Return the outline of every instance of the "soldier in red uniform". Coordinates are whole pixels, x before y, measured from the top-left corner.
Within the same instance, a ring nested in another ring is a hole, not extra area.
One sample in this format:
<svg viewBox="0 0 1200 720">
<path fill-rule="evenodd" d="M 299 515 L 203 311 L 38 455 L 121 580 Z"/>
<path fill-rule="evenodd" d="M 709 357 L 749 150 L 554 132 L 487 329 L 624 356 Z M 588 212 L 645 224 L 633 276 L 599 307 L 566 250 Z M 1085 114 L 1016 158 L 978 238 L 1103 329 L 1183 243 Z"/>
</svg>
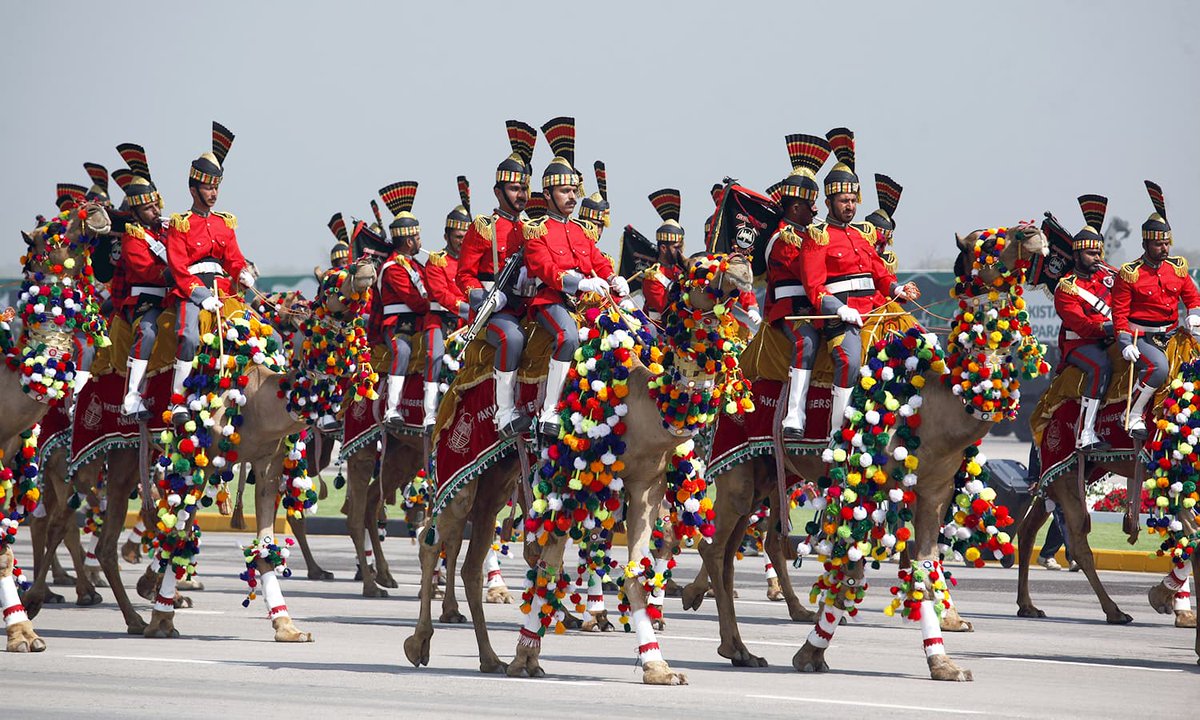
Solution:
<svg viewBox="0 0 1200 720">
<path fill-rule="evenodd" d="M 388 227 L 395 251 L 383 266 L 379 276 L 379 283 L 383 333 L 390 345 L 392 356 L 383 424 L 390 429 L 396 429 L 401 421 L 399 406 L 406 374 L 411 357 L 413 337 L 422 330 L 425 314 L 430 310 L 430 299 L 424 283 L 423 268 L 415 257 L 421 249 L 420 225 L 411 212 L 418 184 L 414 181 L 401 181 L 380 189 L 379 194 L 395 218 Z"/>
<path fill-rule="evenodd" d="M 128 166 L 130 174 L 120 179 L 131 218 L 127 221 L 121 241 L 122 280 L 124 289 L 119 311 L 126 313 L 134 330 L 134 340 L 129 352 L 127 384 L 121 411 L 125 415 L 140 415 L 147 412 L 142 397 L 142 384 L 157 335 L 159 317 L 163 310 L 168 290 L 172 284 L 167 262 L 166 231 L 162 216 L 163 201 L 151 178 L 144 149 L 139 145 L 128 143 L 117 146 L 117 150 Z"/>
<path fill-rule="evenodd" d="M 570 217 L 576 206 L 581 177 L 573 166 L 575 139 L 574 118 L 557 117 L 541 127 L 555 155 L 543 174 L 542 184 L 547 203 L 547 217 L 528 222 L 524 228 L 527 274 L 542 284 L 530 304 L 530 313 L 553 338 L 554 349 L 548 371 L 543 404 L 539 415 L 538 432 L 548 437 L 557 438 L 561 427 L 556 409 L 575 351 L 579 346 L 579 329 L 566 306 L 571 296 L 591 292 L 611 292 L 621 299 L 629 294 L 628 282 L 615 273 L 611 263 L 595 245 L 599 235 L 596 226 L 585 220 Z"/>
<path fill-rule="evenodd" d="M 685 233 L 680 223 L 681 195 L 677 189 L 663 188 L 650 194 L 649 199 L 663 222 L 655 233 L 658 256 L 658 262 L 644 271 L 642 288 L 645 312 L 652 321 L 659 322 L 668 304 L 669 291 L 680 275 L 684 261 L 683 245 Z"/>
<path fill-rule="evenodd" d="M 914 283 L 900 284 L 886 267 L 875 249 L 875 230 L 868 223 L 866 232 L 852 224 L 861 196 L 859 179 L 854 172 L 854 134 L 846 128 L 836 128 L 825 135 L 838 161 L 823 181 L 828 213 L 826 220 L 815 220 L 809 224 L 801 245 L 802 281 L 809 300 L 820 313 L 838 316 L 836 320 L 820 321 L 822 336 L 833 357 L 834 379 L 831 415 L 831 438 L 839 434 L 861 359 L 861 329 L 864 315 L 893 297 L 905 300 L 919 298 L 919 291 Z"/>
<path fill-rule="evenodd" d="M 350 242 L 346 224 L 343 216 L 340 212 L 333 215 L 328 223 L 328 227 L 337 240 L 330 251 L 330 257 L 331 269 L 341 269 L 350 263 Z"/>
<path fill-rule="evenodd" d="M 1189 274 L 1186 259 L 1169 255 L 1173 242 L 1173 235 L 1166 216 L 1165 201 L 1161 188 L 1151 181 L 1144 181 L 1156 211 L 1142 225 L 1143 257 L 1123 265 L 1113 289 L 1113 321 L 1124 359 L 1135 363 L 1141 372 L 1130 411 L 1127 429 L 1134 438 L 1144 439 L 1147 435 L 1143 412 L 1156 390 L 1166 381 L 1169 368 L 1164 350 L 1169 339 L 1178 329 L 1178 309 L 1181 301 L 1187 310 L 1185 329 L 1195 338 L 1200 339 L 1200 293 Z"/>
<path fill-rule="evenodd" d="M 472 311 L 477 310 L 492 290 L 494 281 L 511 255 L 524 245 L 521 214 L 529 198 L 529 183 L 532 172 L 531 163 L 537 131 L 521 121 L 510 120 L 506 123 L 512 153 L 497 166 L 494 188 L 498 206 L 491 215 L 476 217 L 463 240 L 456 284 L 466 293 Z M 519 322 L 525 311 L 524 298 L 517 295 L 517 278 L 515 274 L 512 282 L 496 291 L 497 308 L 488 319 L 484 337 L 496 350 L 494 373 L 497 408 L 494 422 L 502 437 L 506 437 L 528 428 L 528 419 L 518 414 L 515 408 L 516 374 L 525 341 Z"/>
<path fill-rule="evenodd" d="M 597 182 L 597 192 L 582 198 L 579 202 L 579 218 L 586 220 L 596 226 L 598 237 L 602 235 L 605 228 L 610 227 L 610 206 L 608 201 L 606 168 L 602 161 L 597 160 L 594 164 L 594 170 Z"/>
<path fill-rule="evenodd" d="M 177 327 L 178 343 L 172 388 L 172 418 L 177 423 L 187 418 L 183 389 L 199 346 L 199 314 L 201 310 L 217 312 L 223 304 L 219 296 L 232 293 L 232 278 L 245 287 L 253 287 L 254 278 L 239 247 L 236 236 L 237 219 L 233 214 L 213 211 L 218 198 L 218 188 L 223 176 L 223 165 L 235 135 L 218 122 L 213 122 L 212 151 L 205 153 L 191 163 L 188 185 L 194 203 L 187 213 L 172 215 L 166 237 L 168 264 L 174 286 L 167 299 L 177 307 Z"/>
<path fill-rule="evenodd" d="M 1077 367 L 1083 372 L 1085 380 L 1076 447 L 1085 450 L 1102 450 L 1110 447 L 1096 435 L 1095 429 L 1098 413 L 1110 381 L 1112 368 L 1108 350 L 1114 338 L 1111 306 L 1116 270 L 1104 262 L 1103 237 L 1100 233 L 1106 211 L 1107 198 L 1097 195 L 1085 195 L 1077 198 L 1087 224 L 1073 237 L 1074 268 L 1060 279 L 1054 294 L 1055 308 L 1062 321 L 1059 338 L 1063 366 L 1068 364 Z"/>
<path fill-rule="evenodd" d="M 469 306 L 464 292 L 456 283 L 459 256 L 464 238 L 472 223 L 468 182 L 464 176 L 458 176 L 458 184 L 461 204 L 457 206 L 446 216 L 444 232 L 445 250 L 429 253 L 425 268 L 425 279 L 431 302 L 424 324 L 426 355 L 423 404 L 425 428 L 430 429 L 435 423 L 439 397 L 439 383 L 445 350 L 445 340 L 448 334 L 454 332 L 469 314 Z"/>
<path fill-rule="evenodd" d="M 863 232 L 869 232 L 864 225 L 868 224 L 874 227 L 876 236 L 875 248 L 888 270 L 894 274 L 898 266 L 898 261 L 892 246 L 895 225 L 894 216 L 903 188 L 890 177 L 876 173 L 875 178 L 879 208 L 867 216 L 864 223 L 857 224 Z"/>
<path fill-rule="evenodd" d="M 769 240 L 766 248 L 767 266 L 766 319 L 783 332 L 794 346 L 789 373 L 789 387 L 787 411 L 782 423 L 783 436 L 788 439 L 803 438 L 806 419 L 806 400 L 821 334 L 811 321 L 787 320 L 789 316 L 814 314 L 803 285 L 801 247 L 806 228 L 816 215 L 816 204 L 820 190 L 816 177 L 832 150 L 824 137 L 804 134 L 792 134 L 784 137 L 793 170 L 785 179 L 772 188 L 771 195 L 777 197 L 783 212 L 777 231 Z"/>
</svg>

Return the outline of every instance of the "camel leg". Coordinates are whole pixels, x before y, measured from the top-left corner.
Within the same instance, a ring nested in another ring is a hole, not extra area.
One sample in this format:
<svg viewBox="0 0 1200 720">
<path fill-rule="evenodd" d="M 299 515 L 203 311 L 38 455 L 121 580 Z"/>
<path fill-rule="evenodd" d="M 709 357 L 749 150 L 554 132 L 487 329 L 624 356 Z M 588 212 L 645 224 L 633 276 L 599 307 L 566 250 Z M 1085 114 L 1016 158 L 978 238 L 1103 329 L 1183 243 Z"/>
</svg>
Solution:
<svg viewBox="0 0 1200 720">
<path fill-rule="evenodd" d="M 334 579 L 334 575 L 320 567 L 312 553 L 308 541 L 305 519 L 303 517 L 290 519 L 289 524 L 299 546 L 306 565 L 308 579 L 324 581 Z"/>
<path fill-rule="evenodd" d="M 609 620 L 603 592 L 602 582 L 598 574 L 594 572 L 588 572 L 586 594 L 586 609 L 590 617 L 583 622 L 581 629 L 586 632 L 611 632 L 615 630 L 615 625 Z"/>
<path fill-rule="evenodd" d="M 1026 618 L 1045 618 L 1046 614 L 1034 605 L 1031 598 L 1029 582 L 1034 544 L 1037 534 L 1050 516 L 1044 501 L 1035 501 L 1017 531 L 1018 573 L 1018 587 L 1017 592 L 1018 616 Z"/>
<path fill-rule="evenodd" d="M 863 582 L 865 574 L 865 562 L 859 561 L 848 571 L 845 580 L 846 588 L 834 598 L 832 604 L 827 601 L 824 606 L 818 608 L 815 626 L 808 636 L 805 643 L 794 655 L 792 661 L 793 667 L 800 672 L 824 672 L 830 669 L 825 659 L 825 654 L 838 627 L 846 613 L 845 601 L 847 596 L 855 591 L 856 586 Z"/>
<path fill-rule="evenodd" d="M 510 677 L 517 677 L 524 674 L 532 678 L 545 676 L 545 672 L 539 664 L 542 641 L 539 610 L 542 600 L 535 594 L 532 600 L 520 631 L 513 661 L 508 664 L 507 673 Z M 540 559 L 532 564 L 536 571 L 536 582 L 546 582 L 547 592 L 553 592 L 563 568 L 562 562 L 567 540 L 565 536 L 552 533 L 545 545 L 541 547 Z M 527 560 L 531 557 L 527 553 Z"/>
<path fill-rule="evenodd" d="M 383 539 L 379 531 L 379 521 L 386 521 L 386 511 L 384 505 L 386 494 L 385 482 L 381 478 L 379 482 L 373 483 L 368 490 L 368 516 L 365 522 L 367 531 L 365 539 L 372 546 L 371 561 L 373 565 L 376 584 L 389 588 L 398 588 L 398 582 L 392 577 L 383 547 Z"/>
<path fill-rule="evenodd" d="M 499 554 L 489 543 L 488 550 L 484 560 L 484 570 L 486 574 L 486 602 L 494 604 L 512 604 L 513 598 L 503 577 L 499 561 Z"/>
<path fill-rule="evenodd" d="M 456 534 L 461 537 L 469 513 L 479 488 L 480 477 L 464 485 L 438 516 L 431 520 L 427 528 L 418 534 L 419 551 L 422 577 L 419 594 L 420 607 L 418 620 L 412 635 L 405 639 L 403 646 L 407 658 L 414 666 L 429 665 L 430 642 L 434 629 L 432 618 L 432 604 L 435 587 L 434 574 L 439 562 L 441 544 L 435 536 L 454 526 Z M 480 643 L 481 661 L 484 655 L 484 645 L 487 641 L 487 633 L 482 614 L 475 617 L 472 609 L 477 639 Z"/>
<path fill-rule="evenodd" d="M 1194 577 L 1200 577 L 1200 554 L 1193 552 L 1192 557 L 1192 568 Z M 1200 665 L 1200 626 L 1197 627 L 1194 649 L 1198 657 L 1197 664 Z"/>
<path fill-rule="evenodd" d="M 715 597 L 706 567 L 702 565 L 692 582 L 683 587 L 681 595 L 684 610 L 698 610 L 702 604 L 705 597 Z M 704 543 L 700 549 L 709 543 Z"/>
<path fill-rule="evenodd" d="M 492 553 L 491 536 L 482 532 L 473 533 L 464 557 L 461 571 L 464 588 L 478 645 L 481 673 L 505 673 L 509 665 L 500 660 L 491 645 L 486 626 L 482 593 L 483 576 L 482 571 L 484 557 Z M 509 492 L 503 483 L 488 482 L 473 504 L 472 521 L 475 528 L 488 527 L 503 506 Z M 482 479 L 491 480 L 486 474 Z"/>
<path fill-rule="evenodd" d="M 46 650 L 46 644 L 34 631 L 32 624 L 20 600 L 12 572 L 16 562 L 10 547 L 5 547 L 0 554 L 0 607 L 3 611 L 7 637 L 6 650 L 10 652 L 40 652 Z"/>
<path fill-rule="evenodd" d="M 367 558 L 365 549 L 368 518 L 374 518 L 376 508 L 369 502 L 373 497 L 377 503 L 378 495 L 369 492 L 375 461 L 375 452 L 373 448 L 359 450 L 348 460 L 347 479 L 348 484 L 344 509 L 348 533 L 354 545 L 360 577 L 362 581 L 362 596 L 371 598 L 386 597 L 388 592 L 380 588 L 375 581 L 373 562 Z"/>
<path fill-rule="evenodd" d="M 442 612 L 439 618 L 439 622 L 446 623 L 465 623 L 468 619 L 460 612 L 454 589 L 457 557 L 463 543 L 464 527 L 446 528 L 441 537 L 446 566 L 446 570 L 443 574 L 446 583 L 443 597 Z M 490 527 L 494 522 L 494 514 L 492 520 L 485 522 L 484 527 Z M 473 536 L 482 533 L 472 532 Z M 490 546 L 490 537 L 484 536 L 488 540 Z"/>
<path fill-rule="evenodd" d="M 48 590 L 47 579 L 51 567 L 50 556 L 54 554 L 74 518 L 75 511 L 64 501 L 59 501 L 65 490 L 60 487 L 50 491 L 50 487 L 58 485 L 57 478 L 55 482 L 47 484 L 47 494 L 44 500 L 47 515 L 43 520 L 44 529 L 41 556 L 35 558 L 36 568 L 32 585 L 25 595 L 24 604 L 26 614 L 31 619 L 38 615 L 45 601 Z M 77 574 L 76 582 L 86 584 L 86 580 L 82 574 Z M 69 530 L 77 532 L 73 526 Z"/>
<path fill-rule="evenodd" d="M 135 610 L 121 579 L 117 547 L 123 524 L 115 519 L 124 518 L 128 510 L 130 494 L 138 484 L 136 451 L 121 449 L 109 455 L 108 464 L 109 470 L 104 489 L 106 496 L 106 512 L 111 521 L 101 526 L 98 539 L 97 554 L 102 569 L 125 621 L 128 634 L 143 635 L 148 624 Z M 76 484 L 95 477 L 101 464 L 97 460 L 76 472 Z"/>
<path fill-rule="evenodd" d="M 1197 618 L 1196 613 L 1192 606 L 1191 599 L 1190 579 L 1185 581 L 1184 585 L 1175 595 L 1174 604 L 1175 622 L 1175 626 L 1181 628 L 1193 628 L 1197 627 Z"/>
<path fill-rule="evenodd" d="M 772 565 L 781 595 L 781 599 L 785 600 L 791 619 L 796 622 L 813 622 L 816 618 L 816 613 L 803 605 L 796 593 L 790 579 L 790 575 L 787 565 L 787 556 L 784 544 L 788 540 L 773 528 L 768 531 L 764 545 L 768 558 L 770 568 Z"/>
<path fill-rule="evenodd" d="M 1175 627 L 1196 628 L 1196 615 L 1191 609 L 1189 567 L 1185 566 L 1174 566 L 1161 582 L 1150 589 L 1148 596 L 1151 607 L 1160 614 L 1175 613 Z"/>
<path fill-rule="evenodd" d="M 296 628 L 291 618 L 280 587 L 280 573 L 260 557 L 255 563 L 261 590 L 274 631 L 275 642 L 287 642 L 304 643 L 314 641 L 311 633 L 302 632 Z M 258 473 L 258 481 L 255 485 L 255 510 L 258 539 L 260 543 L 271 543 L 275 541 L 274 526 L 278 496 L 277 482 L 273 480 L 282 476 L 282 462 L 284 453 L 281 444 L 267 461 L 252 463 L 256 468 L 265 466 L 266 472 Z"/>
<path fill-rule="evenodd" d="M 126 562 L 132 564 L 138 564 L 141 560 L 141 551 L 142 547 L 141 540 L 146 531 L 145 522 L 140 516 L 131 530 L 129 535 L 120 548 L 120 557 Z"/>
<path fill-rule="evenodd" d="M 1056 501 L 1062 510 L 1070 540 L 1071 555 L 1087 578 L 1099 601 L 1108 623 L 1122 625 L 1132 623 L 1133 617 L 1121 611 L 1108 594 L 1099 577 L 1087 537 L 1088 516 L 1079 497 L 1074 483 L 1063 481 L 1052 485 L 1052 493 L 1056 492 Z"/>
<path fill-rule="evenodd" d="M 43 564 L 49 565 L 49 572 L 51 579 L 46 585 L 57 585 L 74 584 L 76 578 L 70 576 L 58 561 L 55 550 L 47 551 L 47 537 L 51 520 L 48 513 L 39 517 L 30 517 L 27 522 L 32 549 L 31 559 L 35 577 Z M 62 604 L 67 601 L 64 596 L 46 587 L 40 604 Z M 38 589 L 35 582 L 25 594 L 27 614 L 32 605 Z M 45 509 L 45 495 L 41 509 Z M 32 614 L 36 615 L 37 609 Z"/>
<path fill-rule="evenodd" d="M 671 669 L 662 654 L 647 612 L 648 599 L 644 587 L 638 582 L 626 581 L 625 591 L 638 644 L 638 656 L 643 668 L 643 683 L 655 685 L 687 685 L 686 676 Z M 627 480 L 626 491 L 629 560 L 631 564 L 639 564 L 649 549 L 653 526 L 660 510 L 663 491 L 660 477 L 640 484 L 641 488 Z"/>
</svg>

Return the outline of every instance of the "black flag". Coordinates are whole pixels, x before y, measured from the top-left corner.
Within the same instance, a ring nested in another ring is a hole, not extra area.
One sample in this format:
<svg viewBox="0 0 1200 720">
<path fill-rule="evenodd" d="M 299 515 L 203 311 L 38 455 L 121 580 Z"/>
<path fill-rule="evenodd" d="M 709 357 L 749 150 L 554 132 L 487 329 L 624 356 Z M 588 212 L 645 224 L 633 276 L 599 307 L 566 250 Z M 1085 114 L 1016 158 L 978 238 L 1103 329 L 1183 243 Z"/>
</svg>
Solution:
<svg viewBox="0 0 1200 720">
<path fill-rule="evenodd" d="M 767 243 L 776 230 L 782 213 L 777 203 L 766 196 L 741 186 L 734 181 L 728 180 L 722 194 L 721 201 L 705 240 L 708 251 L 714 253 L 740 252 L 751 256 L 754 275 L 758 276 L 766 272 L 766 259 L 765 254 Z"/>
<path fill-rule="evenodd" d="M 1041 228 L 1049 243 L 1050 251 L 1046 256 L 1038 255 L 1033 259 L 1031 268 L 1027 276 L 1027 284 L 1031 286 L 1044 286 L 1049 292 L 1053 293 L 1060 278 L 1074 268 L 1074 261 L 1071 235 L 1050 212 L 1046 212 Z"/>
<path fill-rule="evenodd" d="M 657 245 L 638 231 L 631 225 L 627 225 L 624 230 L 619 253 L 619 265 L 617 273 L 629 280 L 631 292 L 635 292 L 641 288 L 642 282 L 642 276 L 638 273 L 657 262 L 658 254 Z"/>
</svg>

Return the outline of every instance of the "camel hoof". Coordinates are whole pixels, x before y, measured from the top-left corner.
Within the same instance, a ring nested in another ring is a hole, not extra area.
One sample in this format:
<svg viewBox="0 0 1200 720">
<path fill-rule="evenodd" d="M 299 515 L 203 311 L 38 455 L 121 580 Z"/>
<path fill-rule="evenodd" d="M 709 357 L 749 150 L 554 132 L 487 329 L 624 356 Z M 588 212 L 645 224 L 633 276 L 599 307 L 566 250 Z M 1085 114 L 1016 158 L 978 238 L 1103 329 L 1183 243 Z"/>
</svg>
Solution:
<svg viewBox="0 0 1200 720">
<path fill-rule="evenodd" d="M 451 624 L 462 624 L 467 622 L 467 618 L 455 608 L 456 609 L 444 610 L 439 618 L 439 622 Z"/>
<path fill-rule="evenodd" d="M 570 611 L 564 611 L 564 617 L 562 621 L 565 630 L 580 630 L 583 626 L 583 620 L 575 616 Z"/>
<path fill-rule="evenodd" d="M 507 674 L 510 665 L 494 657 L 487 660 L 481 660 L 480 667 L 480 672 L 487 674 Z"/>
<path fill-rule="evenodd" d="M 377 573 L 376 578 L 376 582 L 381 586 L 392 589 L 397 589 L 399 586 L 398 582 L 388 573 Z"/>
<path fill-rule="evenodd" d="M 1190 609 L 1186 611 L 1175 611 L 1175 627 L 1180 628 L 1197 628 L 1197 620 L 1196 613 Z"/>
<path fill-rule="evenodd" d="M 362 596 L 368 598 L 385 598 L 389 596 L 387 590 L 380 588 L 376 585 L 372 584 L 373 585 L 364 585 Z"/>
<path fill-rule="evenodd" d="M 599 612 L 590 613 L 591 617 L 584 621 L 581 629 L 586 632 L 611 632 L 615 630 L 614 624 L 608 618 L 607 611 L 597 611 Z"/>
<path fill-rule="evenodd" d="M 753 655 L 744 646 L 740 646 L 731 652 L 722 647 L 718 647 L 718 654 L 722 657 L 729 659 L 734 667 L 748 667 L 752 668 L 763 667 L 767 667 L 768 664 L 765 658 Z"/>
<path fill-rule="evenodd" d="M 189 597 L 176 593 L 173 602 L 175 608 L 178 609 L 182 608 L 189 609 L 193 607 L 193 600 Z"/>
<path fill-rule="evenodd" d="M 671 597 L 677 597 L 681 596 L 683 591 L 680 585 L 673 580 L 667 580 L 664 585 L 663 590 L 664 596 Z"/>
<path fill-rule="evenodd" d="M 139 616 L 134 615 L 134 621 L 127 622 L 127 634 L 137 636 L 143 636 L 148 625 L 148 623 Z"/>
<path fill-rule="evenodd" d="M 159 583 L 160 577 L 148 568 L 139 578 L 135 586 L 137 594 L 144 599 L 152 602 L 155 600 Z"/>
<path fill-rule="evenodd" d="M 1160 583 L 1151 588 L 1148 592 L 1148 600 L 1150 605 L 1157 613 L 1166 615 L 1172 613 L 1174 606 L 1174 592 Z"/>
<path fill-rule="evenodd" d="M 75 602 L 76 606 L 85 607 L 89 607 L 101 604 L 103 600 L 102 596 L 94 590 L 92 590 L 87 592 L 78 594 Z"/>
<path fill-rule="evenodd" d="M 176 629 L 173 624 L 174 612 L 164 612 L 156 609 L 152 611 L 151 620 L 146 626 L 143 632 L 143 637 L 150 639 L 171 639 L 180 637 L 180 633 Z"/>
<path fill-rule="evenodd" d="M 660 617 L 652 620 L 651 624 L 653 629 L 657 632 L 661 632 L 666 630 L 666 626 L 665 619 Z"/>
<path fill-rule="evenodd" d="M 414 634 L 405 639 L 403 645 L 405 654 L 407 658 L 414 667 L 427 666 L 429 663 L 429 649 L 432 630 L 428 630 L 418 627 Z"/>
<path fill-rule="evenodd" d="M 768 580 L 766 596 L 768 600 L 774 602 L 786 600 L 786 596 L 784 593 L 777 577 L 773 577 Z"/>
<path fill-rule="evenodd" d="M 333 573 L 320 568 L 310 568 L 307 573 L 307 579 L 319 581 L 328 581 L 336 579 Z"/>
<path fill-rule="evenodd" d="M 797 601 L 794 607 L 789 602 L 789 614 L 792 621 L 797 622 L 805 622 L 803 623 L 815 622 L 817 618 L 817 613 L 805 607 Z"/>
<path fill-rule="evenodd" d="M 1033 618 L 1038 619 L 1046 617 L 1046 613 L 1043 611 L 1031 605 L 1027 607 L 1019 607 L 1017 615 L 1023 618 Z"/>
<path fill-rule="evenodd" d="M 313 638 L 312 634 L 299 631 L 294 625 L 290 617 L 284 616 L 273 618 L 272 623 L 275 633 L 274 638 L 276 642 L 297 643 L 306 643 L 313 642 Z"/>
<path fill-rule="evenodd" d="M 1133 618 L 1129 614 L 1119 611 L 1118 610 L 1116 616 L 1106 617 L 1106 622 L 1111 625 L 1126 625 L 1133 622 Z"/>
<path fill-rule="evenodd" d="M 807 673 L 822 672 L 828 671 L 829 667 L 824 658 L 825 649 L 821 648 L 817 648 L 806 641 L 805 645 L 793 656 L 792 665 L 799 672 Z"/>
<path fill-rule="evenodd" d="M 94 587 L 105 588 L 109 587 L 107 580 L 104 577 L 101 570 L 92 568 L 88 568 L 85 580 Z"/>
<path fill-rule="evenodd" d="M 644 662 L 643 669 L 643 684 L 654 685 L 675 686 L 688 684 L 685 674 L 674 672 L 664 660 Z"/>
<path fill-rule="evenodd" d="M 74 586 L 76 582 L 76 578 L 69 574 L 57 574 L 52 576 L 52 578 L 49 584 L 52 586 L 59 586 L 63 587 Z"/>
<path fill-rule="evenodd" d="M 960 668 L 946 655 L 934 655 L 927 659 L 932 679 L 941 681 L 968 682 L 973 681 L 973 676 L 970 670 L 964 670 Z"/>
<path fill-rule="evenodd" d="M 18 653 L 39 652 L 46 650 L 46 643 L 35 633 L 31 622 L 27 620 L 12 624 L 7 629 L 7 638 L 6 651 Z"/>
<path fill-rule="evenodd" d="M 961 632 L 966 633 L 973 632 L 973 624 L 961 618 L 956 609 L 951 608 L 944 612 L 940 621 L 940 629 L 944 632 Z"/>
<path fill-rule="evenodd" d="M 681 596 L 683 609 L 686 610 L 699 610 L 703 603 L 704 598 L 707 597 L 711 589 L 707 583 L 698 584 L 693 582 L 684 588 Z"/>
<path fill-rule="evenodd" d="M 130 564 L 138 564 L 141 560 L 140 544 L 127 541 L 122 546 L 120 552 L 121 559 Z"/>
<path fill-rule="evenodd" d="M 177 590 L 184 591 L 204 591 L 205 587 L 202 581 L 194 579 L 186 579 L 177 581 Z"/>
<path fill-rule="evenodd" d="M 519 677 L 523 674 L 531 678 L 545 677 L 546 673 L 539 664 L 540 644 L 536 648 L 524 645 L 518 645 L 515 659 L 507 665 L 506 674 L 510 677 Z"/>
<path fill-rule="evenodd" d="M 492 604 L 513 604 L 513 598 L 508 589 L 505 585 L 501 584 L 487 589 L 485 598 L 485 602 Z"/>
</svg>

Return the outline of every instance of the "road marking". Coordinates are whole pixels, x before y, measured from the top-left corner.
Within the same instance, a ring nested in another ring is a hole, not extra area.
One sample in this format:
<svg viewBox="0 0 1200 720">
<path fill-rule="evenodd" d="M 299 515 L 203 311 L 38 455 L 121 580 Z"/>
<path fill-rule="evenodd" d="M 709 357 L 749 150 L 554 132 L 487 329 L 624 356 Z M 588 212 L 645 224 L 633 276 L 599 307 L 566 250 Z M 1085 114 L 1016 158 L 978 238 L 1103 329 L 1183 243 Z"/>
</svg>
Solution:
<svg viewBox="0 0 1200 720">
<path fill-rule="evenodd" d="M 985 660 L 1047 664 L 1054 664 L 1090 667 L 1099 667 L 1126 670 L 1136 670 L 1173 673 L 1182 672 L 1180 668 L 1158 668 L 1141 666 L 1110 663 L 1059 660 L 1038 658 L 992 656 L 978 658 Z"/>
<path fill-rule="evenodd" d="M 900 710 L 908 710 L 924 712 L 936 712 L 969 715 L 983 715 L 985 711 L 947 708 L 864 702 L 856 700 L 842 700 L 806 697 L 749 694 L 744 697 L 748 698 L 792 701 L 810 703 L 827 704 Z"/>
<path fill-rule="evenodd" d="M 65 655 L 69 658 L 109 660 L 142 661 L 160 663 L 216 664 L 225 664 L 224 661 L 186 658 L 154 657 L 125 656 L 103 655 Z"/>
</svg>

